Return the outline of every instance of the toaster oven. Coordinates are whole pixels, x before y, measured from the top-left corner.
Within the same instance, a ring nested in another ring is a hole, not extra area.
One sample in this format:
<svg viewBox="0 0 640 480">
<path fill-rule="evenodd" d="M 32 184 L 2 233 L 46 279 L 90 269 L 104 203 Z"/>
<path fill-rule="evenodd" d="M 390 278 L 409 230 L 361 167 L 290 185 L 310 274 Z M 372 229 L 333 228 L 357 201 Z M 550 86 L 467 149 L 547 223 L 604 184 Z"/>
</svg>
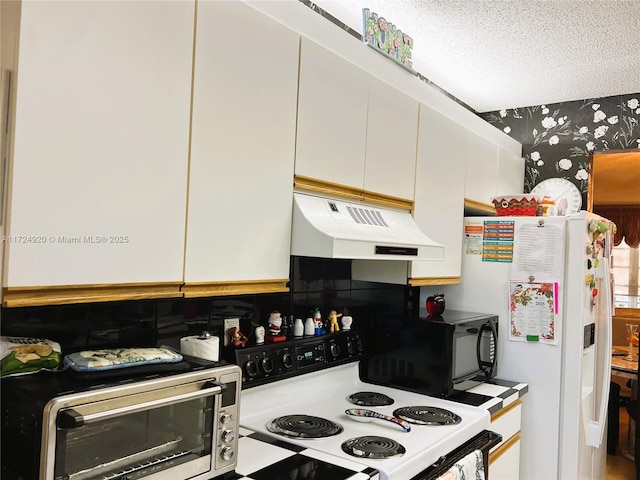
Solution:
<svg viewBox="0 0 640 480">
<path fill-rule="evenodd" d="M 238 366 L 194 359 L 187 371 L 126 376 L 116 380 L 77 378 L 69 370 L 57 373 L 43 372 L 33 375 L 2 379 L 2 480 L 68 480 L 99 479 L 154 480 L 172 478 L 206 479 L 235 470 L 238 436 L 239 398 L 241 387 L 241 372 Z"/>
</svg>

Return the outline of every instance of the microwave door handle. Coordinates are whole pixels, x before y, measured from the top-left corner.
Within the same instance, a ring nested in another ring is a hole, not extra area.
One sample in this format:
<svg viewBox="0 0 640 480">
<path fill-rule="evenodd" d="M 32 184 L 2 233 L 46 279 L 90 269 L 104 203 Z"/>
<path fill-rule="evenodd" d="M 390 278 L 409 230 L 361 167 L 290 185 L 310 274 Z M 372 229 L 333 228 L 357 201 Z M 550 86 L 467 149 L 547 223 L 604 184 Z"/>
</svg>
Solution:
<svg viewBox="0 0 640 480">
<path fill-rule="evenodd" d="M 490 377 L 494 370 L 496 366 L 497 362 L 497 352 L 494 347 L 493 360 L 489 362 L 482 361 L 481 354 L 481 345 L 482 335 L 484 331 L 488 331 L 491 336 L 495 347 L 497 344 L 497 333 L 495 329 L 491 324 L 483 324 L 478 332 L 476 348 L 477 361 L 479 367 L 487 377 Z"/>
<path fill-rule="evenodd" d="M 218 384 L 210 381 L 206 383 L 201 390 L 157 399 L 132 405 L 125 406 L 113 409 L 91 413 L 83 414 L 72 408 L 61 410 L 58 415 L 58 426 L 65 429 L 76 428 L 90 423 L 113 418 L 142 411 L 191 400 L 207 396 L 217 395 L 227 388 L 225 384 Z"/>
</svg>

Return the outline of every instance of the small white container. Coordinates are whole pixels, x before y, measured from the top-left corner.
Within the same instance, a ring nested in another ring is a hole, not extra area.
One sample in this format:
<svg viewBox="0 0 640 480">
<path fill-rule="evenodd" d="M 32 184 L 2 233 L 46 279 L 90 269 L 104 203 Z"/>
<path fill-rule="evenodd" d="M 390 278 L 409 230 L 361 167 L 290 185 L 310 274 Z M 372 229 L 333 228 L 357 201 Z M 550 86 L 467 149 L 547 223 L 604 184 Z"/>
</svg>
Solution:
<svg viewBox="0 0 640 480">
<path fill-rule="evenodd" d="M 299 338 L 303 337 L 304 333 L 304 326 L 303 322 L 301 318 L 296 318 L 294 323 L 293 334 L 295 338 Z"/>
<path fill-rule="evenodd" d="M 310 318 L 306 318 L 304 326 L 304 336 L 313 336 L 315 335 L 315 331 L 316 325 L 313 319 L 314 318 L 308 317 Z"/>
</svg>

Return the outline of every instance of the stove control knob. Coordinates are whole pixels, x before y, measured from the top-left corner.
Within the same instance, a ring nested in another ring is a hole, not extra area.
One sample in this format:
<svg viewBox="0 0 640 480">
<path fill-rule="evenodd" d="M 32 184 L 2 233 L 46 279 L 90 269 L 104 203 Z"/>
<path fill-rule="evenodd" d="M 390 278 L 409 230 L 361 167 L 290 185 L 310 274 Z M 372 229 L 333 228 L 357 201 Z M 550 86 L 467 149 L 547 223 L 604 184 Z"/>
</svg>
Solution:
<svg viewBox="0 0 640 480">
<path fill-rule="evenodd" d="M 361 339 L 358 335 L 356 338 L 356 342 L 358 353 L 363 353 L 364 351 L 364 347 Z"/>
<path fill-rule="evenodd" d="M 234 452 L 233 448 L 229 446 L 226 446 L 221 449 L 220 454 L 221 458 L 225 461 L 227 461 L 231 460 L 234 456 Z"/>
<path fill-rule="evenodd" d="M 339 345 L 335 343 L 331 343 L 330 348 L 330 352 L 333 358 L 336 359 L 339 357 L 340 353 L 340 349 Z"/>
<path fill-rule="evenodd" d="M 261 359 L 260 364 L 260 368 L 264 374 L 269 374 L 273 372 L 274 366 L 273 362 L 270 357 L 265 357 Z"/>
<path fill-rule="evenodd" d="M 228 444 L 232 442 L 235 438 L 235 434 L 233 430 L 227 428 L 222 431 L 221 435 L 221 439 L 223 442 Z"/>
<path fill-rule="evenodd" d="M 287 352 L 283 354 L 282 358 L 282 362 L 285 369 L 289 369 L 293 367 L 293 358 L 291 354 Z"/>
<path fill-rule="evenodd" d="M 349 354 L 349 355 L 353 355 L 355 352 L 355 347 L 351 339 L 349 338 L 347 341 L 347 350 Z"/>
<path fill-rule="evenodd" d="M 227 424 L 233 421 L 233 415 L 230 413 L 222 413 L 220 416 L 220 423 L 223 424 Z"/>
<path fill-rule="evenodd" d="M 248 360 L 244 365 L 244 369 L 246 374 L 249 378 L 253 378 L 257 376 L 258 375 L 258 371 L 256 362 L 252 360 Z"/>
</svg>

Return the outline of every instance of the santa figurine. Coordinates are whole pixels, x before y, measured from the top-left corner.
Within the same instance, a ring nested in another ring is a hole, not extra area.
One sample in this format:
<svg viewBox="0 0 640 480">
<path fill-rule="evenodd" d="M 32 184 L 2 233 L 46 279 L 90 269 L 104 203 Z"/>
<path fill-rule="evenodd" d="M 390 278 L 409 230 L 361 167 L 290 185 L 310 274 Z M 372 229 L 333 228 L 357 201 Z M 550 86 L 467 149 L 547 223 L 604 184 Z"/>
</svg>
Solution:
<svg viewBox="0 0 640 480">
<path fill-rule="evenodd" d="M 282 320 L 281 315 L 278 311 L 274 311 L 270 313 L 268 321 L 268 334 L 266 338 L 266 342 L 277 342 L 286 340 L 286 336 L 281 333 Z"/>
</svg>

